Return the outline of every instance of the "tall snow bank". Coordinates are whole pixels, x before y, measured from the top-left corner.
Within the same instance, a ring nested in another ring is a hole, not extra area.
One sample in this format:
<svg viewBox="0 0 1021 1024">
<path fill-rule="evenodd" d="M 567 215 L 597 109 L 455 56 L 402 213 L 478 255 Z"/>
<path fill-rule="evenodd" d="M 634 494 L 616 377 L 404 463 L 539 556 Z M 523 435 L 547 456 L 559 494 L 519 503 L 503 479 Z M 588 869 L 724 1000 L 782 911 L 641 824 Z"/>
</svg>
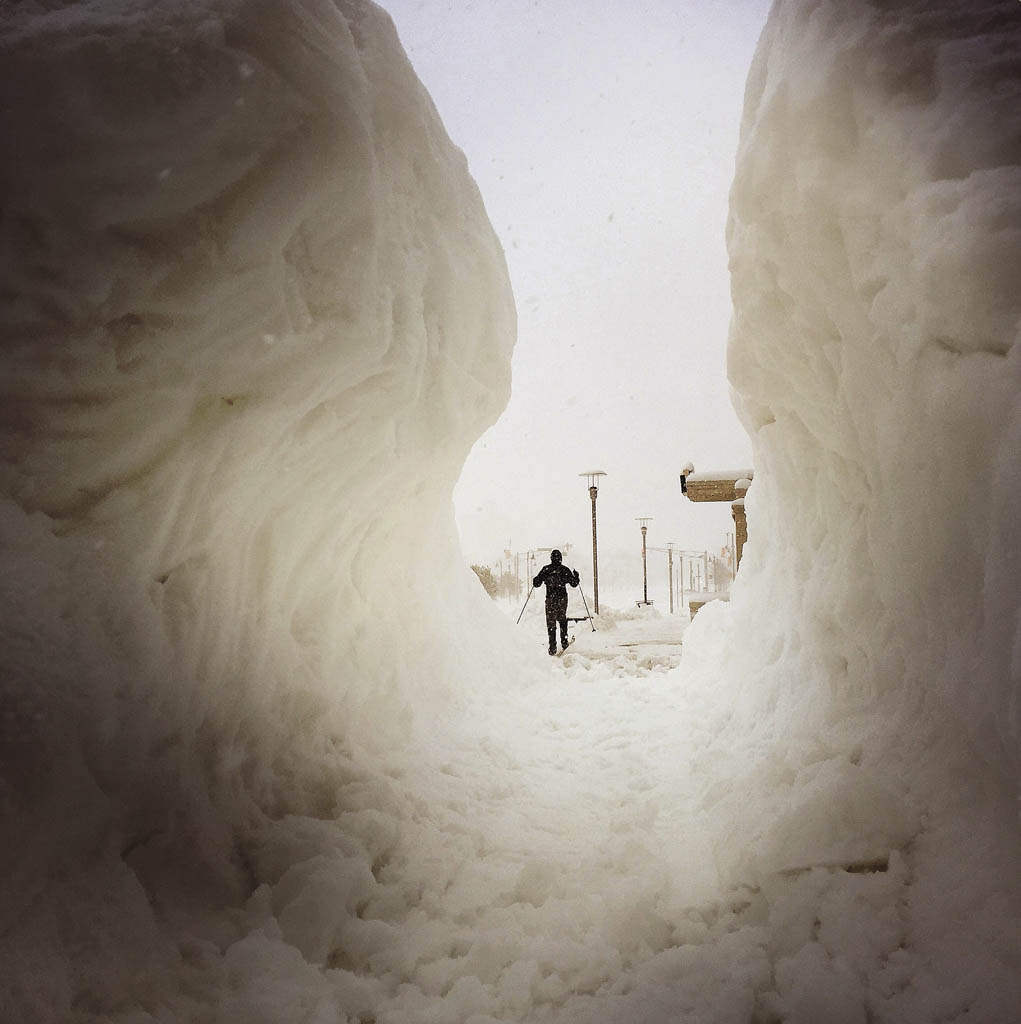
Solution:
<svg viewBox="0 0 1021 1024">
<path fill-rule="evenodd" d="M 369 3 L 305 0 L 26 5 L 6 10 L 0 32 L 0 233 L 0 540 L 3 826 L 4 932 L 19 938 L 4 954 L 12 978 L 39 972 L 48 999 L 106 1006 L 103 980 L 162 956 L 145 915 L 162 876 L 165 914 L 238 900 L 253 884 L 231 828 L 262 813 L 336 814 L 341 785 L 357 778 L 354 748 L 398 746 L 409 729 L 455 700 L 469 660 L 477 671 L 496 658 L 470 633 L 454 648 L 448 638 L 491 610 L 458 552 L 450 496 L 467 451 L 507 401 L 515 319 L 504 259 L 462 155 L 451 145 L 385 14 Z M 74 977 L 42 956 L 44 947 L 88 933 Z"/>
<path fill-rule="evenodd" d="M 966 727 L 991 762 L 1018 775 L 1018 556 L 1017 477 L 1020 295 L 1016 264 L 1021 236 L 1021 85 L 1018 62 L 1021 22 L 1016 8 L 1001 4 L 895 4 L 889 8 L 805 3 L 778 10 L 750 78 L 741 155 L 732 197 L 731 246 L 736 311 L 730 353 L 730 375 L 767 478 L 755 495 L 759 544 L 790 552 L 790 599 L 804 618 L 849 619 L 857 636 L 849 652 L 878 660 L 866 674 L 881 691 L 913 686 Z M 840 600 L 815 613 L 818 586 Z M 811 635 L 817 643 L 837 623 L 818 622 Z"/>
<path fill-rule="evenodd" d="M 788 960 L 782 1013 L 801 1019 L 871 1019 L 929 1020 L 966 1011 L 988 1022 L 1012 1019 L 1018 1005 L 1019 825 L 1021 650 L 1021 360 L 1018 255 L 1021 250 L 1021 7 L 997 1 L 857 3 L 793 0 L 775 5 L 750 72 L 728 231 L 734 304 L 728 368 L 739 412 L 752 437 L 756 477 L 747 499 L 750 539 L 729 608 L 705 608 L 686 637 L 687 667 L 726 684 L 727 705 L 707 709 L 716 739 L 701 753 L 705 766 L 719 765 L 724 751 L 745 750 L 746 777 L 714 778 L 702 804 L 717 823 L 717 853 L 729 884 L 773 886 L 775 923 L 799 873 L 827 869 L 904 871 L 905 885 L 884 911 L 896 934 L 878 943 L 870 970 L 820 933 L 816 910 L 814 941 Z M 828 996 L 844 986 L 848 999 L 813 1003 L 813 985 L 829 971 Z M 854 904 L 849 887 L 825 899 Z M 899 982 L 887 958 L 900 947 Z"/>
</svg>

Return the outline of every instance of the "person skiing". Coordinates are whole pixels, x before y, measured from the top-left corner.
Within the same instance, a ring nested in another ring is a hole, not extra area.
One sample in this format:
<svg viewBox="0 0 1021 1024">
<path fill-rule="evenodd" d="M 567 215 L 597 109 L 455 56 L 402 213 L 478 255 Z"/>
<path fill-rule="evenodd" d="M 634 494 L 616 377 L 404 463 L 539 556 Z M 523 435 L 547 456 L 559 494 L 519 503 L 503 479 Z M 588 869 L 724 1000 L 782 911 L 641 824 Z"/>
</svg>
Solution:
<svg viewBox="0 0 1021 1024">
<path fill-rule="evenodd" d="M 556 631 L 559 622 L 562 649 L 566 649 L 569 643 L 568 634 L 567 612 L 568 598 L 566 586 L 577 587 L 580 581 L 579 573 L 562 564 L 562 553 L 555 548 L 550 554 L 550 563 L 543 567 L 533 581 L 533 587 L 546 586 L 545 609 L 550 655 L 556 655 Z"/>
</svg>

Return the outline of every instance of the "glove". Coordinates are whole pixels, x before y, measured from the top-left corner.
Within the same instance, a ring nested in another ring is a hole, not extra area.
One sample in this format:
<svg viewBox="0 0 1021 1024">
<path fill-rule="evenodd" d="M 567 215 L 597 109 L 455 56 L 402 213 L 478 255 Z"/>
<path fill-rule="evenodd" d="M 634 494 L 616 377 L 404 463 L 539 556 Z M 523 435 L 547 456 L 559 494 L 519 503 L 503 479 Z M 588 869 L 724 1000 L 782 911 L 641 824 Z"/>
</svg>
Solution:
<svg viewBox="0 0 1021 1024">
<path fill-rule="evenodd" d="M 573 582 L 576 587 L 580 583 L 580 577 L 578 571 L 574 569 L 573 576 Z"/>
</svg>

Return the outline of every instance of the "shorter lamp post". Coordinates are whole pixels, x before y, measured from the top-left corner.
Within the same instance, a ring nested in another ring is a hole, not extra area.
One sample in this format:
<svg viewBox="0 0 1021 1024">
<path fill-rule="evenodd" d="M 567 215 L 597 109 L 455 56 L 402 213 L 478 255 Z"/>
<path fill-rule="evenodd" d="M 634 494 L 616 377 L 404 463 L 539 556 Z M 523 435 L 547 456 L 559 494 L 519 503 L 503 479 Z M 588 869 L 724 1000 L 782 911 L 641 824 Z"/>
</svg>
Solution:
<svg viewBox="0 0 1021 1024">
<path fill-rule="evenodd" d="M 642 544 L 643 578 L 643 600 L 641 604 L 645 605 L 649 604 L 647 592 L 647 549 L 646 544 L 647 524 L 652 521 L 652 517 L 636 517 L 636 521 L 641 522 Z"/>
<path fill-rule="evenodd" d="M 594 613 L 599 615 L 598 576 L 597 533 L 596 501 L 598 492 L 598 478 L 607 474 L 603 471 L 587 471 L 579 475 L 587 478 L 591 503 L 592 543 L 593 582 L 594 600 Z"/>
</svg>

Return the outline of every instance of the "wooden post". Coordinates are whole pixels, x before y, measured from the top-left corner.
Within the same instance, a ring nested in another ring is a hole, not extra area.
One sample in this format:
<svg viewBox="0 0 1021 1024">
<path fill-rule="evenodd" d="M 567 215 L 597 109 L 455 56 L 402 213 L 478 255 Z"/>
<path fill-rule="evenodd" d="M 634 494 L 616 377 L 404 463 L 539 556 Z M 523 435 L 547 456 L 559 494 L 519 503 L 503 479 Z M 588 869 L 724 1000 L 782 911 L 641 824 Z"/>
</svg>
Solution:
<svg viewBox="0 0 1021 1024">
<path fill-rule="evenodd" d="M 745 509 L 745 497 L 751 481 L 745 477 L 735 483 L 736 498 L 732 503 L 732 513 L 735 524 L 735 555 L 736 567 L 739 567 L 744 545 L 747 540 L 747 519 Z"/>
</svg>

